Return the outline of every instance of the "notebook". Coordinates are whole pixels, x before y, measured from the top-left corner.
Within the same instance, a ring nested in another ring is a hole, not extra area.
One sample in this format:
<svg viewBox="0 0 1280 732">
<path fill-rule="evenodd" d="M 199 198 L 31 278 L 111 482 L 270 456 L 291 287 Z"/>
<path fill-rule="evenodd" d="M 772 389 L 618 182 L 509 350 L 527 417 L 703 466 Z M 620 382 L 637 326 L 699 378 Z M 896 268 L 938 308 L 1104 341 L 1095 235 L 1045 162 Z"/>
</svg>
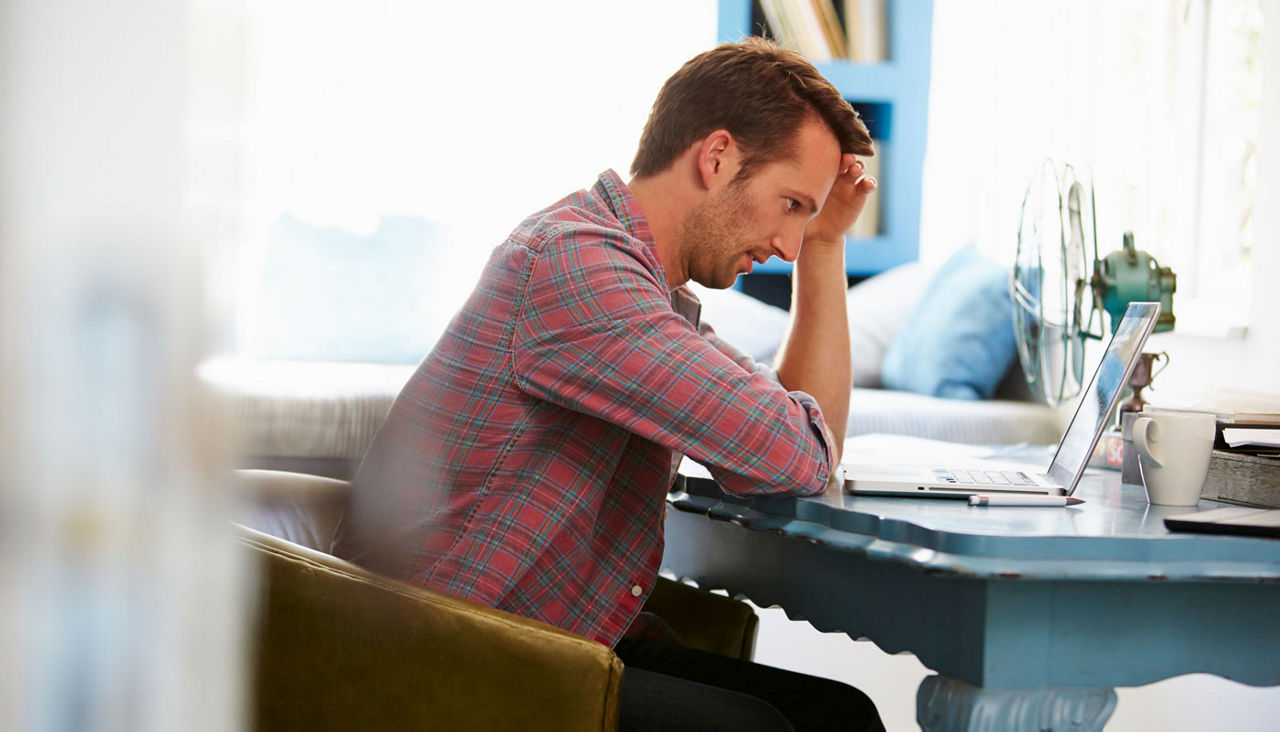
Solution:
<svg viewBox="0 0 1280 732">
<path fill-rule="evenodd" d="M 1072 495 L 1128 379 L 1155 324 L 1160 311 L 1159 303 L 1130 303 L 1090 381 L 1082 393 L 1075 413 L 1056 450 L 1047 472 L 1039 473 L 1014 466 L 991 465 L 980 470 L 939 467 L 844 465 L 846 476 L 845 488 L 848 493 L 939 498 L 966 498 L 971 495 L 1012 494 Z"/>
<path fill-rule="evenodd" d="M 1271 537 L 1280 538 L 1280 509 L 1245 507 L 1228 507 L 1166 517 L 1164 522 L 1168 530 L 1205 533 L 1220 533 Z"/>
</svg>

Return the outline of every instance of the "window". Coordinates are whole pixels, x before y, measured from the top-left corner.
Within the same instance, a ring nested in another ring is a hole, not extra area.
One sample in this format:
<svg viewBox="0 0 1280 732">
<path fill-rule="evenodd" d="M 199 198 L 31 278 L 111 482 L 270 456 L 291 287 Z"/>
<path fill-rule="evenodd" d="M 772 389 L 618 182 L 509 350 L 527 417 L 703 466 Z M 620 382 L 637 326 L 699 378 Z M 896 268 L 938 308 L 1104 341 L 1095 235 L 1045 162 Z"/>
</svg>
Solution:
<svg viewBox="0 0 1280 732">
<path fill-rule="evenodd" d="M 256 237 L 244 251 L 238 315 L 240 350 L 255 355 L 333 360 L 417 360 L 463 301 L 493 247 L 526 215 L 588 184 L 608 166 L 626 173 L 649 108 L 662 82 L 691 56 L 714 43 L 715 7 L 711 0 L 608 4 L 587 0 L 544 2 L 424 3 L 413 0 L 320 0 L 253 0 L 249 5 L 252 45 L 248 176 Z"/>
<path fill-rule="evenodd" d="M 1247 293 L 1248 281 L 1240 275 L 1250 265 L 1255 246 L 1254 213 L 1256 202 L 1256 174 L 1262 80 L 1262 14 L 1259 0 L 1215 0 L 1201 4 L 1205 38 L 1203 100 L 1204 129 L 1202 133 L 1204 169 L 1200 192 L 1200 220 L 1194 245 L 1203 277 L 1194 282 L 1193 298 L 1202 291 L 1214 291 L 1209 282 L 1224 279 Z"/>
<path fill-rule="evenodd" d="M 1263 27 L 1259 0 L 1083 0 L 1077 3 L 961 2 L 935 3 L 934 54 L 922 228 L 922 258 L 939 258 L 967 241 L 976 241 L 991 257 L 1011 262 L 1016 245 L 1017 213 L 1024 188 L 1046 156 L 1091 171 L 1096 192 L 1099 255 L 1120 249 L 1122 232 L 1134 230 L 1137 245 L 1177 273 L 1178 289 L 1174 304 L 1180 331 L 1221 330 L 1222 325 L 1244 325 L 1250 305 L 1254 151 L 1257 145 Z"/>
</svg>

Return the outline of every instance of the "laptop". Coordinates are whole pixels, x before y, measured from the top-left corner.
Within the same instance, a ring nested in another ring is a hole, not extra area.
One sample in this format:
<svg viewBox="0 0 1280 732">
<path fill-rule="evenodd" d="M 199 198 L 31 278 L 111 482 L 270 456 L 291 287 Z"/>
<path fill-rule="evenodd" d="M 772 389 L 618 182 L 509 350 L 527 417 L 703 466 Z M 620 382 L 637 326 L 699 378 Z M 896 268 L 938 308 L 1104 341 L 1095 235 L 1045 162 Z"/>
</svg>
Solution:
<svg viewBox="0 0 1280 732">
<path fill-rule="evenodd" d="M 967 498 L 972 495 L 1019 494 L 1069 496 L 1074 492 L 1092 453 L 1154 327 L 1160 311 L 1159 303 L 1130 303 L 1088 385 L 1082 393 L 1076 411 L 1059 444 L 1047 473 L 1036 473 L 1015 467 L 994 465 L 980 469 L 967 468 L 845 465 L 846 477 L 845 490 L 851 494 L 904 496 L 942 498 Z"/>
</svg>

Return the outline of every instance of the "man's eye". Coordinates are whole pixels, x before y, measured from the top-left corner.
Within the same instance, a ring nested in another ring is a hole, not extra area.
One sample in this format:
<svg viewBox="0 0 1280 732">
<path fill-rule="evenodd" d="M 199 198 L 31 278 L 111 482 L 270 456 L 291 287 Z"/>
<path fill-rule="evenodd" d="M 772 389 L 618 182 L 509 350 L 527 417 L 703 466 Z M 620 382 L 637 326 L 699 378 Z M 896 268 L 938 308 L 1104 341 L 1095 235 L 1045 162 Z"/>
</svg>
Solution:
<svg viewBox="0 0 1280 732">
<path fill-rule="evenodd" d="M 786 210 L 788 213 L 792 213 L 799 209 L 801 204 L 795 199 L 790 198 L 786 198 Z"/>
</svg>

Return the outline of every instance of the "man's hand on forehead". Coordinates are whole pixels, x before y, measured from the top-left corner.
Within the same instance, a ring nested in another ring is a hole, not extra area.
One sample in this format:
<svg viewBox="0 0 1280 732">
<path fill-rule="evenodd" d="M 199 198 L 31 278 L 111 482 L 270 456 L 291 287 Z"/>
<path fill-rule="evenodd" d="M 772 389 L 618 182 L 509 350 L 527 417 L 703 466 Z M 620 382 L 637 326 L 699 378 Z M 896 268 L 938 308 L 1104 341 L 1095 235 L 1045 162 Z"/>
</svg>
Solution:
<svg viewBox="0 0 1280 732">
<path fill-rule="evenodd" d="M 817 245 L 843 245 L 844 235 L 853 225 L 864 206 L 867 198 L 879 185 L 874 177 L 866 175 L 863 163 L 852 153 L 844 153 L 841 157 L 838 174 L 824 205 L 816 218 L 805 229 L 805 246 L 811 242 Z"/>
<path fill-rule="evenodd" d="M 857 158 L 856 154 L 850 153 L 842 155 L 840 174 L 842 176 L 848 175 L 850 169 L 854 169 L 856 176 L 855 183 L 861 183 L 866 177 L 864 164 Z"/>
</svg>

